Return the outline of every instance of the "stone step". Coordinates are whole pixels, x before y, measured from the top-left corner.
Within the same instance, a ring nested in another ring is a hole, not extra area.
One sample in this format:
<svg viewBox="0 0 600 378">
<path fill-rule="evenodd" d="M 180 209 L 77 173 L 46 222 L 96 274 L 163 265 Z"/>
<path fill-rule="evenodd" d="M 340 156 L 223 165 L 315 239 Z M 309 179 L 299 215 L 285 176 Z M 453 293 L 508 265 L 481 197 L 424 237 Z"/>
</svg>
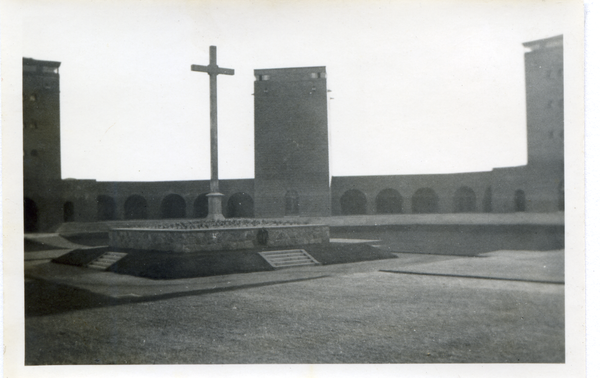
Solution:
<svg viewBox="0 0 600 378">
<path fill-rule="evenodd" d="M 276 263 L 272 265 L 275 268 L 284 268 L 288 267 L 305 266 L 312 266 L 317 265 L 311 261 L 303 261 L 305 262 L 300 262 L 286 263 L 278 264 Z"/>
<path fill-rule="evenodd" d="M 288 263 L 278 264 L 277 267 L 286 267 L 297 266 L 312 265 L 316 265 L 314 262 L 310 261 L 303 261 L 305 262 L 300 262 Z"/>
<path fill-rule="evenodd" d="M 259 253 L 273 268 L 284 268 L 298 266 L 318 265 L 320 263 L 302 249 L 298 249 L 294 250 L 271 251 L 259 252 Z"/>
<path fill-rule="evenodd" d="M 288 252 L 289 253 L 275 254 L 269 254 L 264 256 L 273 257 L 290 257 L 301 256 L 308 257 L 308 256 L 301 252 L 290 253 Z"/>
<path fill-rule="evenodd" d="M 297 256 L 299 257 L 278 258 L 270 257 L 269 260 L 275 262 L 279 263 L 296 262 L 305 262 L 303 261 L 313 262 L 310 258 L 302 256 Z"/>
<path fill-rule="evenodd" d="M 105 270 L 115 263 L 120 260 L 127 255 L 126 253 L 109 251 L 100 256 L 91 262 L 87 264 L 88 269 L 89 268 L 103 270 Z"/>
</svg>

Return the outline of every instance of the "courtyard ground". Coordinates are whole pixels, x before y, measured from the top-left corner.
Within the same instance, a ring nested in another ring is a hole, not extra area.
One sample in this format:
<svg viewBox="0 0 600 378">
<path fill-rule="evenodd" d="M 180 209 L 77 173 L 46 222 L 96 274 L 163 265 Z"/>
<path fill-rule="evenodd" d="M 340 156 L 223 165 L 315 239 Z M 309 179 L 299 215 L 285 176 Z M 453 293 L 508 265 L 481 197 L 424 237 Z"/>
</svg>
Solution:
<svg viewBox="0 0 600 378">
<path fill-rule="evenodd" d="M 272 271 L 175 280 L 154 280 L 52 263 L 48 260 L 65 251 L 57 250 L 26 252 L 26 361 L 27 365 L 70 364 L 190 364 L 321 363 L 560 363 L 565 361 L 564 270 L 564 251 L 499 251 L 470 256 L 399 253 L 396 259 L 311 267 L 301 267 Z"/>
</svg>

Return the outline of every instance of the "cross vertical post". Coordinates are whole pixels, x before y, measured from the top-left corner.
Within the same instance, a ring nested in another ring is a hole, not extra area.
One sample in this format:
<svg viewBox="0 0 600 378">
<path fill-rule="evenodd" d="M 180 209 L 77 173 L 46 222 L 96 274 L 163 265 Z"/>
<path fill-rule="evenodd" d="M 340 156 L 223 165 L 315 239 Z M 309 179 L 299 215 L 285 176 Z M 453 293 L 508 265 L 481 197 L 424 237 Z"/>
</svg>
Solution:
<svg viewBox="0 0 600 378">
<path fill-rule="evenodd" d="M 211 172 L 210 191 L 212 192 L 207 195 L 209 199 L 209 213 L 206 219 L 213 220 L 220 220 L 224 219 L 222 212 L 221 200 L 224 195 L 219 192 L 218 171 L 218 132 L 217 109 L 217 75 L 221 74 L 230 75 L 234 75 L 234 69 L 219 68 L 216 61 L 216 46 L 210 46 L 210 58 L 208 66 L 196 65 L 191 66 L 192 71 L 208 73 L 210 78 L 210 132 L 211 154 Z"/>
</svg>

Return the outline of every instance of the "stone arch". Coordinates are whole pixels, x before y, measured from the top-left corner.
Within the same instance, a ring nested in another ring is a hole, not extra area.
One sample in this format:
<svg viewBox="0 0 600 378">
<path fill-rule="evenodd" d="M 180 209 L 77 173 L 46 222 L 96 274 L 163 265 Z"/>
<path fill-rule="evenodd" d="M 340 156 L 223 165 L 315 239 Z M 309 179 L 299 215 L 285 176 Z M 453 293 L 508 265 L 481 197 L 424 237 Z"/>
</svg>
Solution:
<svg viewBox="0 0 600 378">
<path fill-rule="evenodd" d="M 438 196 L 434 190 L 430 188 L 420 188 L 412 195 L 412 213 L 438 213 L 439 200 Z"/>
<path fill-rule="evenodd" d="M 454 199 L 454 212 L 457 213 L 476 212 L 476 195 L 473 189 L 467 186 L 462 186 L 455 192 Z"/>
<path fill-rule="evenodd" d="M 300 211 L 299 210 L 299 196 L 296 190 L 288 190 L 285 195 L 285 214 L 286 216 L 295 215 L 299 215 Z"/>
<path fill-rule="evenodd" d="M 376 198 L 376 212 L 382 214 L 390 214 L 401 213 L 402 211 L 403 198 L 396 189 L 387 188 L 379 192 Z"/>
<path fill-rule="evenodd" d="M 186 214 L 186 204 L 184 199 L 180 195 L 174 194 L 169 194 L 162 199 L 160 209 L 161 219 L 185 218 Z"/>
<path fill-rule="evenodd" d="M 343 215 L 357 215 L 366 214 L 367 210 L 366 211 L 367 200 L 366 195 L 358 189 L 350 189 L 345 192 L 342 196 L 340 200 L 341 208 Z"/>
<path fill-rule="evenodd" d="M 227 211 L 228 217 L 233 218 L 250 218 L 254 217 L 254 205 L 252 197 L 248 194 L 244 192 L 239 192 L 230 196 L 230 197 L 227 203 Z"/>
<path fill-rule="evenodd" d="M 526 196 L 524 191 L 520 189 L 519 189 L 515 191 L 514 196 L 514 211 L 517 212 L 524 212 L 526 209 Z"/>
<path fill-rule="evenodd" d="M 195 199 L 194 204 L 194 218 L 205 218 L 208 216 L 209 212 L 209 203 L 207 193 L 202 193 L 204 194 L 201 194 Z"/>
<path fill-rule="evenodd" d="M 31 199 L 25 196 L 24 201 L 24 232 L 34 232 L 38 231 L 38 222 L 39 212 L 37 204 Z"/>
<path fill-rule="evenodd" d="M 485 191 L 484 194 L 482 202 L 482 206 L 483 212 L 487 213 L 491 213 L 493 211 L 492 198 L 492 190 L 491 186 L 488 186 Z"/>
<path fill-rule="evenodd" d="M 73 222 L 74 220 L 75 210 L 73 202 L 69 201 L 68 201 L 63 204 L 63 221 L 66 222 Z"/>
<path fill-rule="evenodd" d="M 561 180 L 558 186 L 558 211 L 564 211 L 565 209 L 565 201 L 564 184 L 564 180 Z"/>
<path fill-rule="evenodd" d="M 116 219 L 116 205 L 114 200 L 112 197 L 105 195 L 98 195 L 97 198 L 97 218 L 99 221 L 112 220 Z"/>
<path fill-rule="evenodd" d="M 148 207 L 146 199 L 140 195 L 130 195 L 126 200 L 124 206 L 125 219 L 147 219 L 147 207 Z"/>
</svg>

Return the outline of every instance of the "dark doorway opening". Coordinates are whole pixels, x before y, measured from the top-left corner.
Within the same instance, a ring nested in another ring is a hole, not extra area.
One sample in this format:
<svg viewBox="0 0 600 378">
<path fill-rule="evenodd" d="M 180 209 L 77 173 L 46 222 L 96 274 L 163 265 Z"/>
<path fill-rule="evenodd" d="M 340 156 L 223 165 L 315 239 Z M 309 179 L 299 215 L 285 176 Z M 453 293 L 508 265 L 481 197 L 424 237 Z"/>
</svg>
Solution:
<svg viewBox="0 0 600 378">
<path fill-rule="evenodd" d="M 476 212 L 476 194 L 472 188 L 465 186 L 461 186 L 456 192 L 454 198 L 454 212 L 459 213 L 472 212 Z"/>
<path fill-rule="evenodd" d="M 208 216 L 209 210 L 209 205 L 207 193 L 202 193 L 204 194 L 201 194 L 195 199 L 194 204 L 194 218 L 205 218 Z"/>
<path fill-rule="evenodd" d="M 523 190 L 519 189 L 515 191 L 514 198 L 514 202 L 515 212 L 522 212 L 526 211 L 526 198 L 525 193 Z"/>
<path fill-rule="evenodd" d="M 492 202 L 492 188 L 488 186 L 485 191 L 484 193 L 482 205 L 483 209 L 483 212 L 487 213 L 491 213 L 493 209 Z"/>
<path fill-rule="evenodd" d="M 97 198 L 97 218 L 99 221 L 114 220 L 116 219 L 116 205 L 114 200 L 112 197 L 104 195 L 99 195 Z"/>
<path fill-rule="evenodd" d="M 72 222 L 74 221 L 74 217 L 75 211 L 73 202 L 69 201 L 68 201 L 64 203 L 63 208 L 63 221 L 66 222 Z"/>
<path fill-rule="evenodd" d="M 420 188 L 413 194 L 412 201 L 412 213 L 438 213 L 438 197 L 436 193 L 433 189 L 429 188 Z"/>
<path fill-rule="evenodd" d="M 299 215 L 300 211 L 299 210 L 299 197 L 298 193 L 294 190 L 288 190 L 285 195 L 285 214 L 286 216 L 290 216 Z"/>
<path fill-rule="evenodd" d="M 125 215 L 125 219 L 147 219 L 147 201 L 143 196 L 139 195 L 133 195 L 128 197 L 124 205 Z"/>
<path fill-rule="evenodd" d="M 185 218 L 186 210 L 186 204 L 184 199 L 180 196 L 176 194 L 169 194 L 162 200 L 161 205 L 161 218 L 164 219 Z"/>
<path fill-rule="evenodd" d="M 402 197 L 397 190 L 389 188 L 383 190 L 377 195 L 376 200 L 376 209 L 377 213 L 382 214 L 394 214 L 402 212 L 402 207 L 403 201 Z"/>
<path fill-rule="evenodd" d="M 36 203 L 31 199 L 26 197 L 24 200 L 24 232 L 38 232 L 38 221 L 39 211 Z"/>
<path fill-rule="evenodd" d="M 358 189 L 350 189 L 343 194 L 340 200 L 341 208 L 343 215 L 359 215 L 366 214 L 366 210 L 367 200 L 366 195 Z"/>
<path fill-rule="evenodd" d="M 248 194 L 243 192 L 239 192 L 232 195 L 229 199 L 227 203 L 227 213 L 229 218 L 254 218 L 254 208 L 253 201 L 252 197 Z"/>
</svg>

